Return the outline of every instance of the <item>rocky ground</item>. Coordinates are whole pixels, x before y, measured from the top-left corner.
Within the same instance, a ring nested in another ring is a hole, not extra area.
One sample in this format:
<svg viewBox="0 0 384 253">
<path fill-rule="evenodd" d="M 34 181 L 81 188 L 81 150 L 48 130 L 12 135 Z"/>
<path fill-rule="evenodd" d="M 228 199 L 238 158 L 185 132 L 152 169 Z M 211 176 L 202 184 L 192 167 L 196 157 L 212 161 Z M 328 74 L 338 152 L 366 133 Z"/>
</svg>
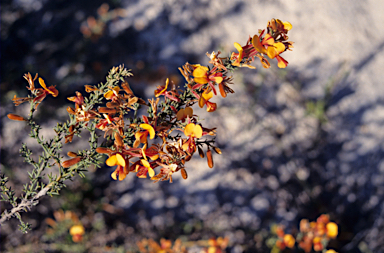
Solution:
<svg viewBox="0 0 384 253">
<path fill-rule="evenodd" d="M 340 252 L 384 252 L 384 129 L 384 91 L 382 67 L 384 63 L 384 30 L 380 27 L 384 21 L 382 1 L 268 1 L 212 0 L 186 1 L 124 0 L 110 3 L 110 9 L 119 17 L 105 21 L 104 33 L 98 35 L 96 30 L 91 38 L 85 38 L 86 32 L 80 29 L 90 15 L 97 17 L 97 10 L 103 1 L 6 1 L 1 8 L 1 151 L 1 168 L 10 174 L 12 183 L 17 190 L 28 180 L 22 160 L 8 158 L 16 156 L 21 142 L 28 142 L 25 127 L 20 123 L 9 122 L 5 115 L 11 112 L 25 113 L 27 108 L 14 108 L 9 102 L 15 92 L 21 97 L 25 84 L 21 76 L 26 72 L 37 72 L 61 91 L 59 98 L 45 101 L 48 105 L 39 113 L 46 129 L 65 118 L 66 97 L 71 95 L 85 84 L 92 84 L 102 81 L 109 68 L 124 63 L 135 75 L 130 83 L 135 93 L 141 96 L 151 96 L 154 88 L 168 76 L 173 76 L 183 82 L 176 68 L 186 62 L 206 64 L 208 60 L 204 53 L 219 49 L 225 54 L 234 49 L 233 42 L 243 43 L 273 18 L 291 22 L 290 40 L 295 42 L 293 51 L 284 54 L 289 63 L 287 70 L 274 67 L 265 71 L 256 61 L 257 71 L 245 69 L 235 73 L 234 94 L 224 99 L 217 99 L 218 111 L 211 114 L 201 112 L 209 125 L 217 128 L 219 146 L 224 155 L 214 155 L 215 167 L 209 170 L 205 160 L 195 157 L 187 168 L 189 177 L 186 181 L 178 177 L 173 184 L 163 183 L 156 184 L 130 176 L 122 182 L 111 181 L 109 168 L 88 171 L 86 180 L 75 180 L 68 188 L 79 192 L 72 204 L 67 190 L 64 197 L 47 198 L 26 217 L 34 225 L 34 231 L 25 236 L 13 228 L 17 223 L 10 222 L 1 231 L 2 248 L 9 250 L 32 241 L 37 243 L 46 226 L 43 220 L 59 208 L 72 208 L 78 213 L 86 227 L 100 219 L 106 224 L 92 239 L 101 245 L 132 245 L 137 239 L 166 237 L 174 240 L 181 235 L 193 240 L 215 236 L 228 236 L 232 242 L 228 252 L 264 252 L 266 247 L 258 244 L 255 236 L 268 229 L 273 222 L 283 224 L 287 227 L 297 227 L 300 218 L 316 219 L 320 213 L 327 213 L 339 224 L 340 234 L 333 247 Z M 84 143 L 77 141 L 74 145 L 81 147 Z M 52 113 L 56 107 L 61 107 L 56 114 Z M 53 135 L 48 130 L 44 136 Z"/>
</svg>

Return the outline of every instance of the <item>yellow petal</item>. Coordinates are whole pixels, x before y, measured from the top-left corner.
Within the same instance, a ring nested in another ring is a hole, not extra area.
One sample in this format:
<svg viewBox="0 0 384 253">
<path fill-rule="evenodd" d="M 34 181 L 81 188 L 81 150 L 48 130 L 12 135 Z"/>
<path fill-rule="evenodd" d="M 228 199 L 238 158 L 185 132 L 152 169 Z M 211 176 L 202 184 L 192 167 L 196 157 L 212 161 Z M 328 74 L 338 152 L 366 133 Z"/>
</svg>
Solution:
<svg viewBox="0 0 384 253">
<path fill-rule="evenodd" d="M 213 96 L 213 92 L 212 91 L 208 92 L 207 91 L 206 89 L 202 94 L 202 97 L 206 100 L 208 100 L 212 98 Z"/>
<path fill-rule="evenodd" d="M 199 84 L 204 84 L 208 83 L 209 79 L 206 77 L 196 77 L 195 76 L 194 81 Z"/>
<path fill-rule="evenodd" d="M 222 82 L 223 78 L 221 77 L 216 77 L 214 78 L 216 83 L 219 84 Z"/>
<path fill-rule="evenodd" d="M 141 159 L 141 162 L 144 167 L 149 168 L 150 166 L 149 162 L 147 160 Z"/>
<path fill-rule="evenodd" d="M 111 177 L 115 180 L 117 180 L 117 170 L 115 170 L 111 175 Z"/>
<path fill-rule="evenodd" d="M 153 155 L 155 156 L 150 156 L 150 159 L 154 161 L 158 159 L 159 157 L 159 155 Z"/>
<path fill-rule="evenodd" d="M 184 132 L 184 134 L 187 136 L 191 136 L 194 132 L 195 125 L 194 123 L 190 123 L 185 127 Z"/>
<path fill-rule="evenodd" d="M 209 71 L 208 67 L 203 66 L 199 66 L 193 71 L 192 75 L 195 77 L 206 77 L 207 75 L 208 69 Z"/>
<path fill-rule="evenodd" d="M 292 29 L 292 24 L 289 22 L 283 22 L 284 26 L 284 29 L 288 30 L 288 31 Z"/>
<path fill-rule="evenodd" d="M 147 124 L 140 124 L 140 127 L 148 131 L 150 135 L 150 139 L 153 139 L 155 136 L 155 131 L 153 127 L 151 125 Z"/>
<path fill-rule="evenodd" d="M 236 49 L 237 49 L 239 53 L 237 61 L 238 63 L 242 60 L 243 56 L 243 49 L 239 43 L 235 42 L 234 45 Z"/>
<path fill-rule="evenodd" d="M 278 55 L 277 51 L 276 50 L 273 46 L 269 46 L 267 50 L 267 53 L 268 57 L 272 59 L 276 57 L 276 55 Z"/>
<path fill-rule="evenodd" d="M 119 181 L 121 181 L 125 179 L 126 178 L 126 174 L 121 172 L 120 170 L 119 177 Z"/>
<path fill-rule="evenodd" d="M 338 228 L 337 224 L 333 222 L 328 222 L 326 226 L 327 230 L 327 236 L 328 236 L 332 238 L 336 237 L 338 234 Z"/>
<path fill-rule="evenodd" d="M 150 167 L 148 169 L 148 175 L 152 178 L 155 174 L 154 170 Z"/>
<path fill-rule="evenodd" d="M 278 53 L 279 54 L 285 51 L 285 45 L 283 43 L 279 42 L 277 43 L 276 43 L 273 45 Z"/>
<path fill-rule="evenodd" d="M 56 98 L 57 94 L 54 94 L 56 93 L 52 91 L 47 88 L 44 80 L 40 77 L 39 76 L 39 80 L 38 78 L 40 84 L 43 88 L 45 90 L 49 93 L 55 96 Z"/>
<path fill-rule="evenodd" d="M 106 163 L 107 165 L 112 167 L 113 166 L 117 165 L 117 160 L 116 155 L 113 155 L 109 157 L 106 161 Z"/>
<path fill-rule="evenodd" d="M 122 166 L 125 167 L 126 163 L 125 164 L 125 159 L 123 158 L 121 154 L 118 153 L 116 154 L 117 164 Z"/>
<path fill-rule="evenodd" d="M 255 35 L 254 34 L 252 41 L 252 43 L 254 47 L 257 51 L 261 53 L 266 54 L 266 50 L 262 44 L 261 44 L 259 36 Z"/>
<path fill-rule="evenodd" d="M 111 99 L 114 94 L 112 90 L 110 90 L 104 94 L 104 97 L 107 99 Z"/>
<path fill-rule="evenodd" d="M 47 90 L 45 82 L 40 76 L 39 79 L 38 79 L 41 86 L 46 90 Z"/>
<path fill-rule="evenodd" d="M 266 34 L 263 40 L 263 44 L 272 45 L 275 43 L 275 42 L 273 38 L 270 34 Z"/>
<path fill-rule="evenodd" d="M 184 151 L 188 150 L 189 144 L 189 142 L 185 142 L 182 146 L 182 148 Z"/>
<path fill-rule="evenodd" d="M 73 235 L 80 234 L 78 235 L 83 235 L 84 233 L 84 227 L 81 225 L 75 225 L 71 227 L 70 230 L 70 234 Z"/>
<path fill-rule="evenodd" d="M 195 125 L 193 132 L 195 138 L 201 138 L 202 136 L 202 131 L 203 133 L 201 126 L 199 125 Z"/>
</svg>

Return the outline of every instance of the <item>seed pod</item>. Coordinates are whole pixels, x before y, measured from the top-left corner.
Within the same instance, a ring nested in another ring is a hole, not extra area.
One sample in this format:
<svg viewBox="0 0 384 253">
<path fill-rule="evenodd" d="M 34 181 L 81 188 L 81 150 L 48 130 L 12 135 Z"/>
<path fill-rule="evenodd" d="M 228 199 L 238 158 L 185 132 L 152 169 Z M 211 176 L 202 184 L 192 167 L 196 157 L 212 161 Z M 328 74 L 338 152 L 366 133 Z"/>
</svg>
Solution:
<svg viewBox="0 0 384 253">
<path fill-rule="evenodd" d="M 210 149 L 208 149 L 207 154 L 206 152 L 208 165 L 210 168 L 213 168 L 214 164 L 212 156 L 212 153 Z"/>
<path fill-rule="evenodd" d="M 113 108 L 101 107 L 98 109 L 99 113 L 106 113 L 115 114 L 117 112 L 116 109 Z"/>
<path fill-rule="evenodd" d="M 225 91 L 224 86 L 221 82 L 219 85 L 219 90 L 222 97 L 225 98 L 227 95 Z"/>
<path fill-rule="evenodd" d="M 188 176 L 186 171 L 183 167 L 181 170 L 181 174 L 183 179 L 187 179 Z"/>
<path fill-rule="evenodd" d="M 108 108 L 115 108 L 119 106 L 119 103 L 115 102 L 107 102 L 106 105 Z"/>
<path fill-rule="evenodd" d="M 71 151 L 70 151 L 66 154 L 70 157 L 71 157 L 75 158 L 79 156 L 75 153 Z"/>
<path fill-rule="evenodd" d="M 117 132 L 115 132 L 114 137 L 115 137 L 116 145 L 120 147 L 124 146 L 123 145 L 123 142 L 121 137 L 119 133 Z"/>
<path fill-rule="evenodd" d="M 102 154 L 108 154 L 112 152 L 113 151 L 109 149 L 104 147 L 98 147 L 97 149 L 96 147 L 96 152 Z"/>
<path fill-rule="evenodd" d="M 7 117 L 12 120 L 19 121 L 28 121 L 25 119 L 21 116 L 14 114 L 8 114 Z"/>
<path fill-rule="evenodd" d="M 218 154 L 222 154 L 222 153 L 221 149 L 217 147 L 213 147 L 214 151 Z"/>
<path fill-rule="evenodd" d="M 62 162 L 62 167 L 67 168 L 68 168 L 78 163 L 79 161 L 80 163 L 81 157 L 75 157 L 77 158 L 73 158 L 66 161 Z"/>
<path fill-rule="evenodd" d="M 205 157 L 204 152 L 200 146 L 198 148 L 198 152 L 200 157 L 203 158 Z"/>
</svg>

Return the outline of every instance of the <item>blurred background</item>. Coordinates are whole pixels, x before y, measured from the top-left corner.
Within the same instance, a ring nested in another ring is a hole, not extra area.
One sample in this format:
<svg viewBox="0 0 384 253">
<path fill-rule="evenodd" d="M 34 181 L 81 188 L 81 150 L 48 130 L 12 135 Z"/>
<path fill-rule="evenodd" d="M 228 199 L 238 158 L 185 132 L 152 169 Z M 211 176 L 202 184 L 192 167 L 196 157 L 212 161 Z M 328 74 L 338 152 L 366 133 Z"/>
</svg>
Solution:
<svg viewBox="0 0 384 253">
<path fill-rule="evenodd" d="M 215 97 L 219 109 L 214 113 L 199 112 L 207 127 L 217 127 L 217 142 L 224 155 L 214 155 L 215 166 L 210 170 L 205 160 L 195 156 L 187 166 L 188 179 L 184 180 L 179 176 L 174 177 L 174 183 L 161 182 L 156 184 L 130 175 L 122 182 L 113 181 L 110 176 L 112 168 L 89 169 L 84 180 L 78 177 L 57 197 L 43 197 L 40 204 L 21 216 L 32 225 L 33 230 L 27 234 L 17 231 L 17 220 L 8 221 L 1 229 L 1 250 L 13 252 L 72 251 L 58 246 L 64 238 L 48 236 L 46 218 L 54 218 L 54 212 L 61 209 L 74 211 L 85 227 L 87 248 L 108 246 L 113 252 L 134 250 L 135 243 L 143 238 L 197 240 L 226 235 L 230 241 L 228 252 L 266 252 L 265 235 L 274 223 L 284 224 L 288 231 L 297 229 L 301 218 L 315 219 L 325 212 L 339 225 L 339 237 L 330 246 L 340 252 L 384 252 L 384 56 L 383 1 L 323 1 L 277 0 L 269 1 L 213 0 L 209 1 L 145 0 L 82 1 L 66 0 L 3 0 L 1 6 L 1 171 L 9 177 L 11 187 L 20 193 L 32 168 L 23 163 L 18 151 L 23 141 L 36 152 L 41 151 L 28 137 L 29 128 L 22 123 L 8 120 L 7 113 L 28 114 L 28 106 L 13 107 L 11 100 L 15 94 L 19 97 L 27 94 L 24 72 L 39 73 L 49 85 L 55 85 L 61 94 L 56 98 L 47 98 L 39 108 L 36 119 L 43 127 L 43 135 L 48 138 L 54 135 L 52 128 L 56 123 L 67 119 L 66 107 L 71 103 L 66 99 L 87 84 L 105 82 L 105 76 L 111 67 L 123 64 L 134 73 L 129 83 L 135 94 L 144 98 L 152 97 L 154 88 L 170 76 L 183 87 L 184 81 L 177 68 L 187 62 L 206 65 L 209 60 L 204 53 L 220 49 L 224 57 L 234 50 L 233 41 L 244 45 L 247 39 L 266 27 L 268 21 L 274 17 L 289 22 L 294 26 L 288 35 L 295 42 L 293 51 L 283 53 L 289 64 L 286 69 L 278 69 L 274 60 L 271 69 L 266 70 L 256 61 L 257 70 L 241 69 L 234 74 L 233 94 L 224 99 Z M 87 138 L 75 138 L 70 150 L 87 147 Z"/>
</svg>

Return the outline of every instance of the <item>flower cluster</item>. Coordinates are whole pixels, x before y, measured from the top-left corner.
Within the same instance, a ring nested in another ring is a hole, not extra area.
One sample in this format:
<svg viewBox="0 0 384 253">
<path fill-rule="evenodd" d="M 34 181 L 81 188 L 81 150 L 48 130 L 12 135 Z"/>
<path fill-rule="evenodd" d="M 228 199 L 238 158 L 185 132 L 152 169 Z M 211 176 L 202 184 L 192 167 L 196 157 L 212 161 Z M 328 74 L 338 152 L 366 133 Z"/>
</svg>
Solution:
<svg viewBox="0 0 384 253">
<path fill-rule="evenodd" d="M 296 238 L 291 234 L 285 234 L 283 226 L 274 226 L 272 230 L 274 234 L 276 234 L 277 238 L 274 237 L 270 238 L 269 243 L 272 248 L 273 248 L 271 252 L 278 252 L 286 250 L 287 248 L 292 249 L 297 245 L 299 249 L 300 247 L 304 252 L 308 253 L 312 251 L 312 249 L 317 252 L 322 251 L 326 253 L 337 253 L 333 249 L 325 250 L 330 240 L 336 238 L 338 234 L 338 225 L 335 223 L 330 221 L 329 215 L 323 214 L 318 217 L 316 221 L 310 222 L 306 219 L 302 219 L 300 222 L 300 230 L 296 237 Z"/>
<path fill-rule="evenodd" d="M 72 142 L 74 136 L 80 134 L 81 128 L 93 126 L 104 133 L 105 140 L 101 146 L 96 148 L 96 152 L 107 156 L 106 165 L 115 168 L 111 175 L 114 180 L 124 180 L 129 173 L 135 173 L 140 178 L 150 178 L 156 182 L 162 180 L 172 181 L 173 174 L 180 171 L 183 178 L 187 178 L 186 162 L 190 160 L 196 150 L 202 158 L 206 157 L 209 168 L 214 166 L 212 150 L 221 155 L 221 150 L 214 145 L 216 132 L 214 128 L 204 127 L 192 107 L 196 102 L 201 108 L 205 107 L 208 112 L 214 112 L 218 105 L 210 100 L 219 93 L 225 98 L 228 93 L 235 93 L 232 89 L 232 76 L 228 76 L 228 71 L 232 71 L 239 67 L 245 67 L 256 68 L 250 65 L 257 56 L 265 67 L 271 66 L 265 56 L 272 59 L 277 58 L 279 68 L 287 67 L 287 62 L 280 56 L 283 52 L 291 48 L 293 43 L 288 41 L 287 33 L 292 27 L 289 22 L 283 22 L 278 19 L 272 19 L 268 24 L 266 29 L 260 31 L 246 42 L 245 46 L 235 43 L 238 53 L 232 52 L 229 57 L 220 58 L 220 51 L 208 54 L 210 66 L 205 66 L 187 63 L 179 69 L 186 81 L 185 88 L 181 89 L 177 87 L 168 79 L 154 91 L 154 98 L 147 101 L 135 96 L 127 80 L 132 74 L 121 66 L 112 69 L 107 78 L 107 83 L 94 86 L 86 85 L 85 89 L 89 96 L 85 98 L 81 92 L 76 91 L 76 95 L 68 98 L 75 106 L 66 108 L 71 117 L 64 143 Z M 25 77 L 29 83 L 29 88 L 34 95 L 33 102 L 37 105 L 48 95 L 57 96 L 58 92 L 52 85 L 48 88 L 40 77 L 39 82 L 43 88 L 35 89 L 34 84 L 35 79 L 28 73 Z M 60 166 L 67 168 L 90 159 L 89 155 L 72 152 L 69 160 L 62 162 Z M 137 116 L 139 107 L 147 107 L 147 115 Z M 17 105 L 32 98 L 13 98 Z M 21 116 L 9 114 L 9 118 L 16 120 L 24 120 Z"/>
<path fill-rule="evenodd" d="M 72 241 L 76 243 L 83 241 L 83 235 L 85 234 L 85 230 L 79 219 L 77 215 L 71 211 L 58 210 L 53 213 L 55 219 L 48 218 L 44 221 L 50 226 L 47 230 L 47 234 L 52 236 L 57 237 L 62 233 L 68 233 L 69 228 L 69 233 L 72 237 Z"/>
<path fill-rule="evenodd" d="M 300 232 L 298 236 L 298 243 L 300 248 L 301 248 L 306 252 L 310 252 L 312 248 L 316 251 L 321 251 L 324 249 L 324 245 L 327 245 L 330 239 L 334 239 L 338 234 L 338 225 L 335 223 L 330 221 L 329 215 L 322 214 L 322 215 L 318 217 L 316 221 L 309 222 L 307 219 L 302 219 L 300 222 Z"/>
<path fill-rule="evenodd" d="M 198 252 L 205 253 L 222 253 L 227 247 L 229 243 L 229 237 L 220 237 L 216 238 L 212 238 L 208 240 L 190 241 L 184 242 L 178 239 L 173 243 L 169 240 L 163 239 L 165 238 L 160 239 L 160 244 L 151 239 L 143 239 L 137 243 L 138 248 L 140 253 L 161 253 L 165 252 L 170 253 L 185 253 L 189 252 L 187 248 L 192 248 L 196 251 L 196 247 L 200 246 L 201 250 Z"/>
</svg>

